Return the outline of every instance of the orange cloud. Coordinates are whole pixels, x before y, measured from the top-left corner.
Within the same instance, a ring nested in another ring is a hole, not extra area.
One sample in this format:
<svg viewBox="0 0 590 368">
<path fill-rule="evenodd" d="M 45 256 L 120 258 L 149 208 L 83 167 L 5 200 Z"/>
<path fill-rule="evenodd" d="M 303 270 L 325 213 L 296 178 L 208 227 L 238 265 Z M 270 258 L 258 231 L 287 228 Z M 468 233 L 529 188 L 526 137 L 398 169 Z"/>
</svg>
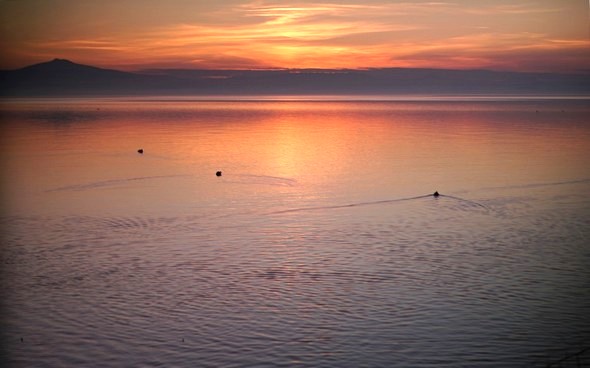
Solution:
<svg viewBox="0 0 590 368">
<path fill-rule="evenodd" d="M 212 11 L 197 15 L 161 14 L 165 22 L 156 22 L 159 18 L 142 19 L 141 11 L 128 25 L 121 23 L 109 28 L 107 19 L 103 19 L 104 27 L 84 27 L 84 20 L 65 22 L 71 28 L 53 32 L 51 27 L 45 27 L 47 33 L 28 32 L 26 41 L 19 41 L 17 32 L 11 32 L 12 38 L 2 39 L 4 60 L 63 57 L 86 63 L 126 69 L 154 67 L 231 68 L 352 68 L 381 67 L 516 68 L 527 70 L 569 70 L 590 64 L 587 22 L 572 2 L 539 1 L 534 3 L 506 4 L 460 1 L 397 1 L 385 3 L 373 1 L 338 3 L 315 3 L 303 0 L 290 5 L 263 1 L 226 3 L 221 0 Z M 78 9 L 75 17 L 92 17 Z M 541 62 L 525 57 L 527 52 L 534 54 Z"/>
</svg>

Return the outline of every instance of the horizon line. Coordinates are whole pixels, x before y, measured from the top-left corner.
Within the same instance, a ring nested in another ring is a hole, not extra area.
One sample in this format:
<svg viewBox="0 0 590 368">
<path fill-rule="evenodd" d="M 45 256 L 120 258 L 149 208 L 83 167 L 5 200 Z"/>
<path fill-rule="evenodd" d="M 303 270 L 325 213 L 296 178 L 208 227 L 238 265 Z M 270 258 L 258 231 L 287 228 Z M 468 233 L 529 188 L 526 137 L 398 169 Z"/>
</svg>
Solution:
<svg viewBox="0 0 590 368">
<path fill-rule="evenodd" d="M 378 67 L 337 68 L 326 68 L 316 67 L 312 68 L 266 67 L 234 68 L 210 68 L 198 67 L 194 68 L 184 67 L 149 67 L 136 69 L 105 66 L 98 64 L 88 64 L 71 60 L 72 59 L 56 57 L 48 60 L 37 62 L 16 68 L 8 69 L 0 69 L 0 71 L 6 72 L 15 71 L 38 65 L 46 64 L 54 62 L 64 62 L 101 69 L 132 73 L 138 73 L 150 71 L 169 71 L 173 70 L 184 71 L 311 71 L 315 70 L 320 71 L 360 71 L 383 70 L 426 70 L 449 71 L 481 71 L 503 73 L 538 74 L 563 74 L 567 75 L 578 74 L 590 74 L 590 69 L 584 70 L 560 71 L 544 71 L 500 69 L 484 68 L 469 68 L 427 67 L 406 67 L 400 66 Z"/>
</svg>

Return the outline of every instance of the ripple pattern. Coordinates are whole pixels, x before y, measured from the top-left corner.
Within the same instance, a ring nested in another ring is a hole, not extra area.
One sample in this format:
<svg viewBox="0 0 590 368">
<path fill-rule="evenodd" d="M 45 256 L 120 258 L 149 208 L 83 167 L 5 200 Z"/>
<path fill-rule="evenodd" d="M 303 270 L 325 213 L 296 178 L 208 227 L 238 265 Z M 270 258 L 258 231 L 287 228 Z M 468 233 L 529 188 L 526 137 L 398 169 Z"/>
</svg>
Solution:
<svg viewBox="0 0 590 368">
<path fill-rule="evenodd" d="M 3 227 L 10 228 L 3 257 L 5 275 L 12 283 L 3 285 L 13 322 L 7 328 L 14 365 L 31 365 L 43 360 L 58 365 L 85 365 L 95 361 L 103 365 L 187 365 L 200 360 L 207 366 L 316 366 L 318 362 L 325 366 L 486 366 L 525 365 L 541 356 L 555 356 L 587 339 L 590 305 L 585 298 L 588 256 L 587 241 L 590 235 L 587 217 L 578 216 L 583 207 L 559 206 L 546 210 L 536 202 L 522 199 L 526 206 L 503 209 L 514 204 L 497 199 L 481 200 L 487 205 L 448 196 L 436 199 L 423 196 L 414 199 L 244 215 L 165 217 L 120 216 L 108 217 L 70 216 L 59 218 L 25 217 L 2 218 Z M 15 337 L 23 335 L 27 344 L 20 344 Z M 19 315 L 29 316 L 26 324 Z"/>
</svg>

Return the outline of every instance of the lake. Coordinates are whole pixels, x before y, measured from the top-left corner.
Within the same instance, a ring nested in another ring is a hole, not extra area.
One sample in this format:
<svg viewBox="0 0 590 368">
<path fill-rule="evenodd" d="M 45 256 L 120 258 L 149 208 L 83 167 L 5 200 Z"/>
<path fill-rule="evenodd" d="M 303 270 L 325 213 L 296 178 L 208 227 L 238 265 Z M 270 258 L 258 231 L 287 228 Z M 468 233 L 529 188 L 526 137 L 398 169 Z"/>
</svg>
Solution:
<svg viewBox="0 0 590 368">
<path fill-rule="evenodd" d="M 482 98 L 370 100 L 316 99 L 266 99 L 82 98 L 74 99 L 5 100 L 1 102 L 2 238 L 2 365 L 26 367 L 88 366 L 107 367 L 474 367 L 541 366 L 589 346 L 590 337 L 590 99 Z"/>
</svg>

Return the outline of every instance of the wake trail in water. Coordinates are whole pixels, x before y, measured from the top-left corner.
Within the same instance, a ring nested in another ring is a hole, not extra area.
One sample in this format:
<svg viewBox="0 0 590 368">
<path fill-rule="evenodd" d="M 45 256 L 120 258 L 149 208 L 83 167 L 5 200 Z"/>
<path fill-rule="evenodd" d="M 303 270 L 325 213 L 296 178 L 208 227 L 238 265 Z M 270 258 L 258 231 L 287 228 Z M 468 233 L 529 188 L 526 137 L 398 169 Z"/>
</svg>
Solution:
<svg viewBox="0 0 590 368">
<path fill-rule="evenodd" d="M 324 210 L 346 208 L 364 206 L 383 204 L 419 199 L 423 198 L 432 197 L 432 194 L 424 195 L 412 197 L 385 200 L 353 203 L 341 205 L 326 206 L 308 207 L 297 208 L 278 211 L 272 212 L 267 214 L 279 214 L 295 212 L 307 211 Z"/>
<path fill-rule="evenodd" d="M 348 208 L 364 206 L 368 206 L 415 200 L 432 197 L 436 199 L 444 198 L 448 198 L 482 208 L 487 211 L 489 208 L 483 204 L 470 200 L 454 196 L 440 194 L 438 198 L 433 196 L 432 194 L 431 194 L 402 198 L 374 201 L 362 202 L 339 205 L 326 206 L 308 207 L 296 208 L 271 212 L 267 215 L 283 214 L 288 213 L 308 211 L 325 210 Z"/>
<path fill-rule="evenodd" d="M 236 184 L 243 184 L 266 185 L 275 186 L 292 187 L 297 185 L 297 180 L 289 178 L 274 176 L 265 175 L 245 174 L 236 174 L 232 176 L 228 176 L 229 180 L 225 181 L 225 183 Z"/>
<path fill-rule="evenodd" d="M 555 182 L 535 183 L 516 185 L 512 185 L 492 187 L 482 188 L 485 190 L 490 190 L 511 189 L 526 189 L 533 188 L 548 187 L 564 185 L 570 185 L 577 184 L 590 183 L 590 177 L 585 179 L 581 179 Z"/>
<path fill-rule="evenodd" d="M 187 177 L 191 175 L 160 175 L 158 176 L 147 176 L 107 180 L 81 184 L 69 185 L 47 190 L 47 192 L 72 191 L 78 191 L 94 189 L 101 188 L 123 184 L 136 181 L 143 181 L 150 180 L 171 178 L 180 177 Z"/>
<path fill-rule="evenodd" d="M 452 199 L 480 207 L 484 209 L 488 210 L 490 209 L 486 206 L 482 204 L 475 201 L 470 200 L 454 196 L 450 195 L 442 195 L 442 193 L 439 197 L 451 198 Z"/>
</svg>

